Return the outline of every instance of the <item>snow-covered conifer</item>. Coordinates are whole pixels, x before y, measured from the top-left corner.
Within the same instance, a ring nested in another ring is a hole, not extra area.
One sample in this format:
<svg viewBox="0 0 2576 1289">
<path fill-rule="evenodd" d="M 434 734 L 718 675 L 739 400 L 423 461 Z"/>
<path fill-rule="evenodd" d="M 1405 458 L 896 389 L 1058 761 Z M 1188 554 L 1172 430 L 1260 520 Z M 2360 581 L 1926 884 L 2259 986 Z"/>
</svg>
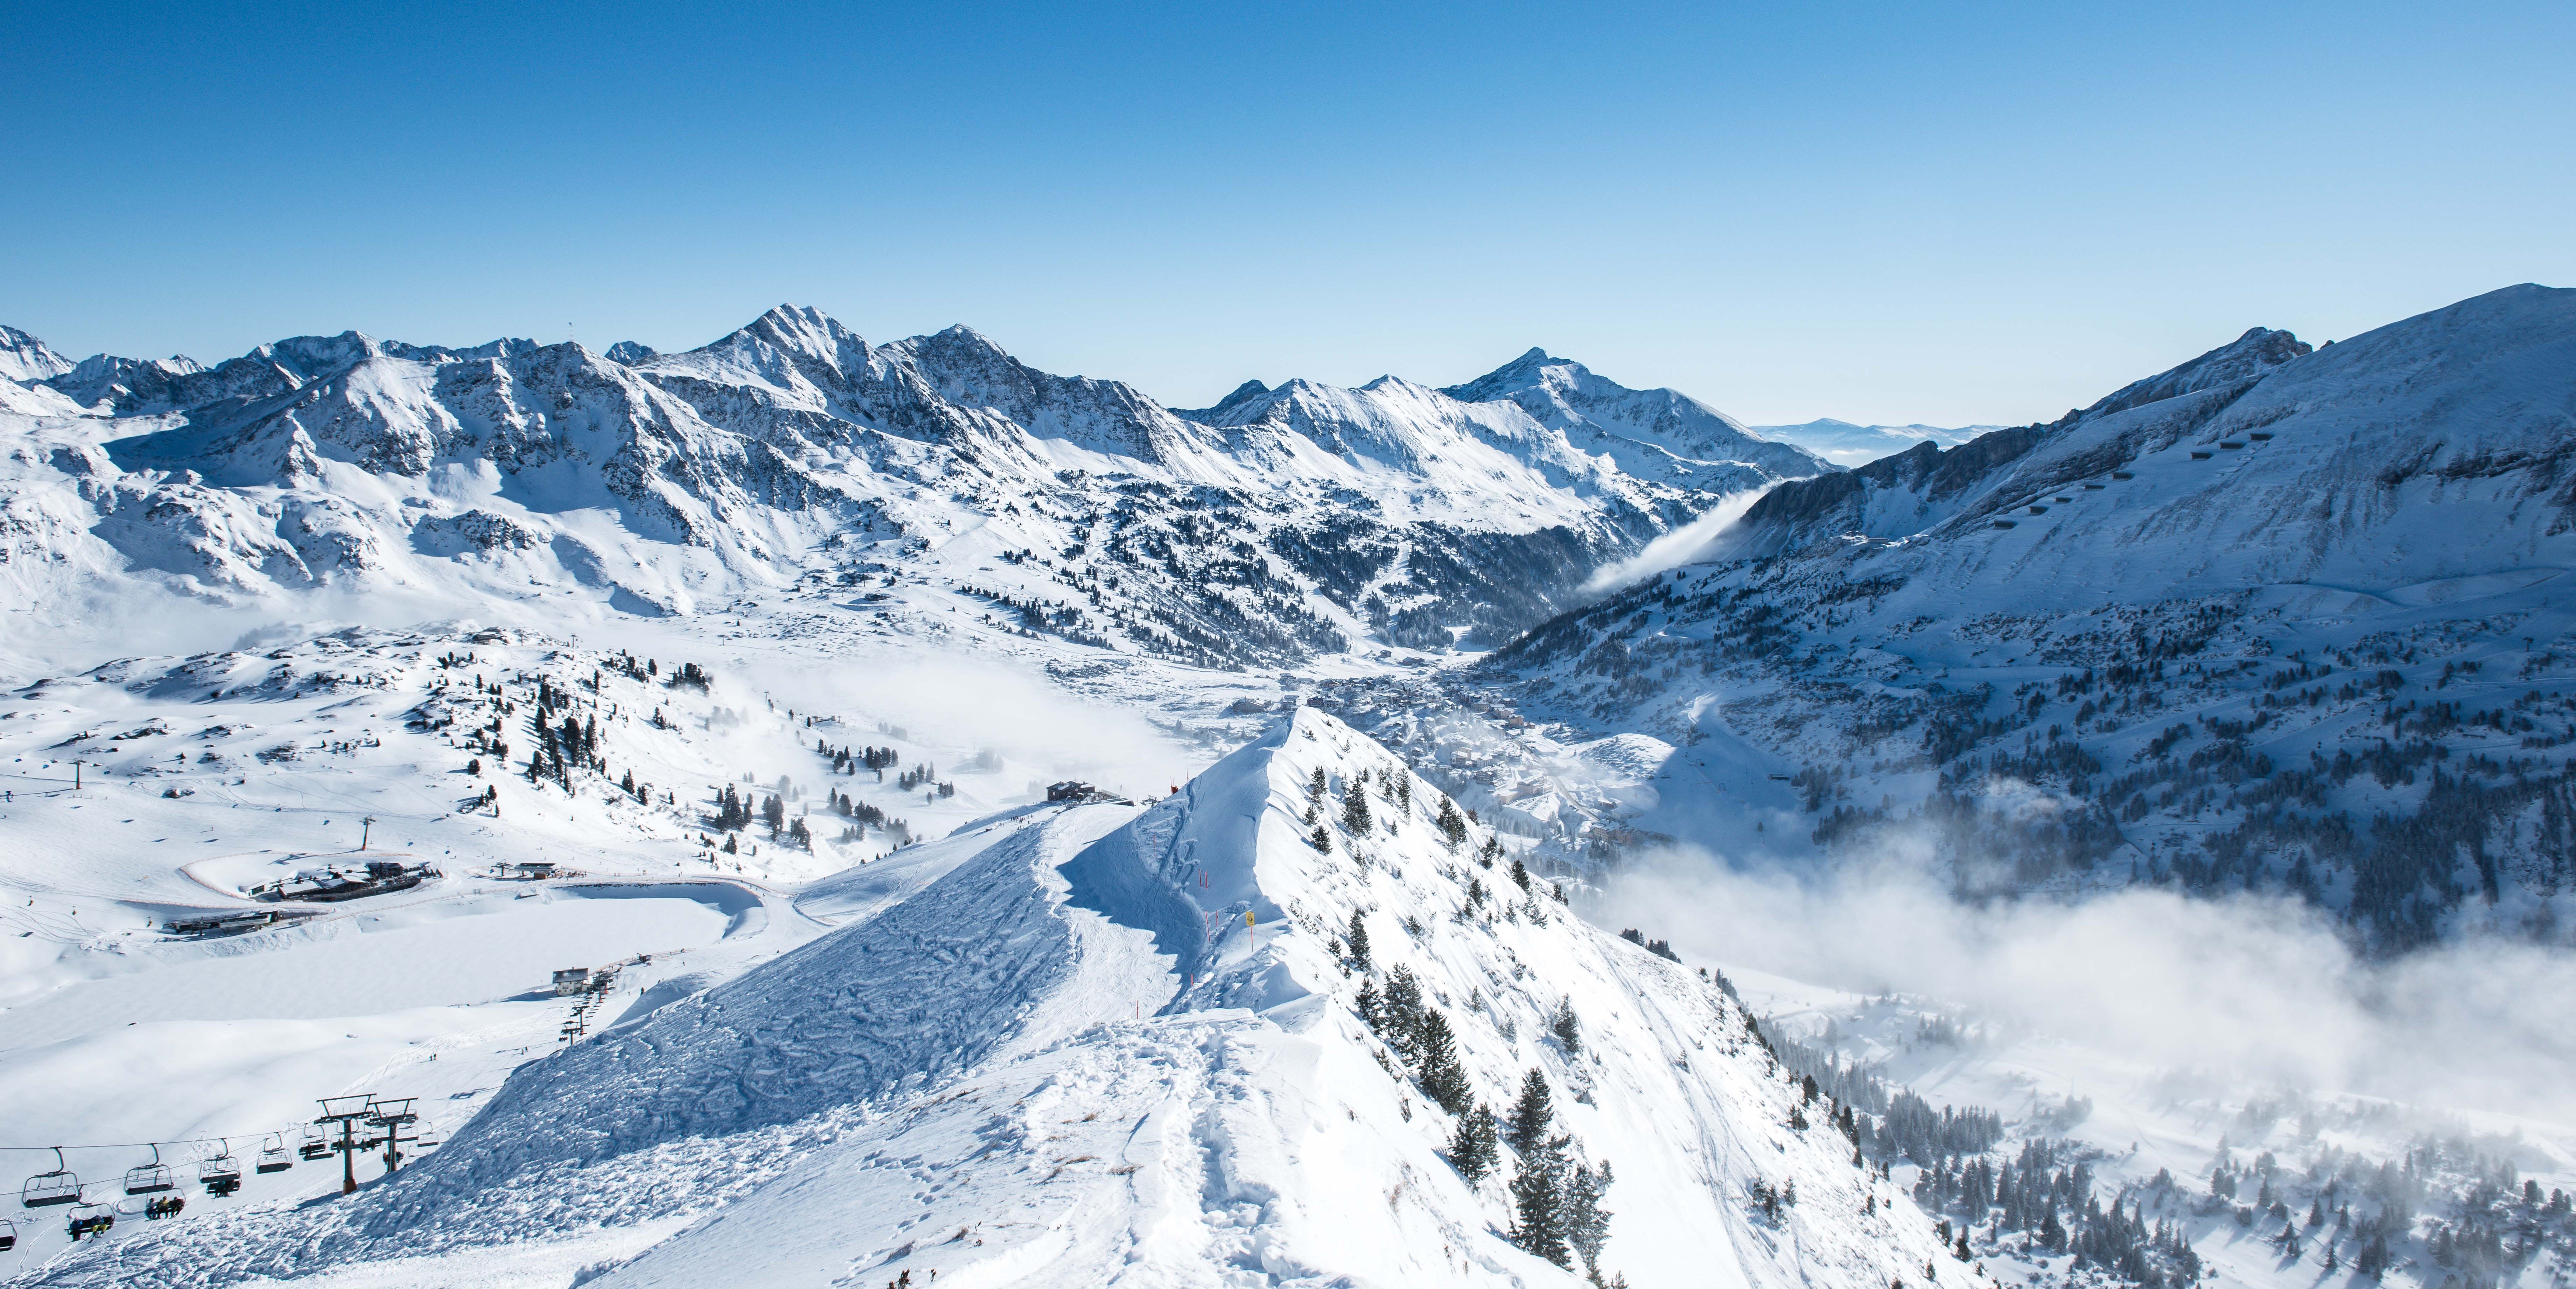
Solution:
<svg viewBox="0 0 2576 1289">
<path fill-rule="evenodd" d="M 1565 1226 L 1566 1171 L 1560 1139 L 1552 1139 L 1523 1154 L 1511 1184 L 1515 1212 L 1507 1237 L 1522 1249 L 1564 1268 L 1573 1263 Z"/>
<path fill-rule="evenodd" d="M 1573 1009 L 1570 996 L 1561 999 L 1550 1019 L 1550 1029 L 1564 1047 L 1568 1054 L 1578 1054 L 1582 1049 L 1579 1021 Z"/>
<path fill-rule="evenodd" d="M 1505 1139 L 1517 1153 L 1526 1155 L 1537 1151 L 1547 1139 L 1549 1129 L 1553 1126 L 1552 1097 L 1542 1072 L 1533 1066 L 1525 1075 L 1523 1086 L 1510 1114 Z"/>
<path fill-rule="evenodd" d="M 1366 834 L 1372 826 L 1372 818 L 1368 804 L 1366 788 L 1364 782 L 1354 782 L 1345 793 L 1343 800 L 1342 821 L 1346 829 L 1355 834 Z"/>
<path fill-rule="evenodd" d="M 1466 840 L 1468 830 L 1465 820 L 1459 813 L 1453 801 L 1444 795 L 1440 800 L 1435 819 L 1436 826 L 1452 847 Z"/>
<path fill-rule="evenodd" d="M 1452 1031 L 1443 1014 L 1437 1008 L 1426 1008 L 1417 1029 L 1414 1047 L 1421 1088 L 1430 1098 L 1452 1114 L 1463 1113 L 1472 1101 L 1472 1087 L 1458 1057 Z"/>
<path fill-rule="evenodd" d="M 1470 1185 L 1476 1184 L 1492 1171 L 1498 1161 L 1499 1143 L 1497 1120 L 1490 1108 L 1478 1103 L 1463 1116 L 1452 1140 L 1449 1154 L 1452 1165 Z"/>
<path fill-rule="evenodd" d="M 1587 1269 L 1597 1277 L 1599 1256 L 1606 1239 L 1612 1212 L 1602 1207 L 1600 1201 L 1613 1179 L 1610 1163 L 1605 1159 L 1596 1167 L 1577 1165 L 1566 1183 L 1564 1224 L 1567 1240 Z"/>
</svg>

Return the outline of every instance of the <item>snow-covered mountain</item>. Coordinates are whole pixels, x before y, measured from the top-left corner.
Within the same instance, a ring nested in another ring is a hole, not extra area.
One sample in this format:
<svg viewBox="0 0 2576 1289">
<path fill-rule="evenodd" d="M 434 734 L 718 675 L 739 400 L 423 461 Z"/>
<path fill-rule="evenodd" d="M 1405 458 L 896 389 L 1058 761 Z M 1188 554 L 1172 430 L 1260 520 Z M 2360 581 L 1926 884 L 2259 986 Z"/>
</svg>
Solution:
<svg viewBox="0 0 2576 1289">
<path fill-rule="evenodd" d="M 1886 989 L 1685 968 L 1730 947 L 1677 900 L 1607 903 L 1623 857 L 1686 842 L 1744 861 L 1927 856 L 1968 893 L 2146 884 L 2310 897 L 2386 948 L 2475 927 L 2548 940 L 2564 861 L 2576 712 L 2555 690 L 2576 622 L 2563 596 L 2576 294 L 2519 287 L 2316 351 L 2263 329 L 2062 419 L 1831 471 L 1668 391 L 1628 391 L 1539 353 L 1465 387 L 1249 385 L 1211 409 L 1167 410 L 1120 383 L 1037 372 L 966 328 L 874 345 L 813 310 L 782 308 L 700 350 L 295 338 L 220 365 L 64 359 L 10 332 L 25 378 L 0 382 L 0 570 L 12 610 L 0 662 L 0 1103 L 87 1203 L 19 1213 L 9 1284 L 627 1285 L 1560 1284 L 1928 1285 L 2312 1284 L 2320 1254 L 2488 1284 L 2500 1230 L 2567 1264 L 2564 1130 L 2472 1104 L 2395 1108 L 2169 1068 Z M 423 1116 L 401 1172 L 298 1152 L 319 1096 L 406 1097 Z M 125 1170 L 221 1168 L 291 1158 L 153 1223 Z M 337 904 L 260 898 L 370 861 L 434 875 Z M 1509 1116 L 1535 1073 L 1553 1122 L 1477 1170 L 1476 1106 Z M 1711 532 L 1695 559 L 1586 601 L 1582 581 L 1660 536 L 1641 569 Z M 1556 1252 L 1543 1230 L 1608 1212 L 1606 1231 Z M 1585 924 L 1615 906 L 1657 919 L 1640 935 Z M 1539 624 L 1479 667 L 1445 646 L 1503 641 Z M 118 1224 L 73 1242 L 64 1213 Z"/>
<path fill-rule="evenodd" d="M 1536 347 L 1485 376 L 1441 392 L 1468 402 L 1508 402 L 1585 449 L 1608 455 L 1630 474 L 1729 492 L 1763 485 L 1764 477 L 1802 477 L 1828 471 L 1827 460 L 1798 445 L 1773 441 L 1712 407 L 1672 389 L 1633 390 L 1611 382 L 1573 361 L 1552 357 Z"/>
<path fill-rule="evenodd" d="M 723 985 L 660 1005 L 514 1072 L 485 1108 L 430 1158 L 339 1204 L 242 1208 L 70 1252 L 27 1282 L 48 1285 L 118 1284 L 140 1263 L 174 1287 L 333 1273 L 389 1284 L 501 1266 L 603 1286 L 992 1283 L 1577 1285 L 1579 1280 L 1873 1288 L 1930 1274 L 1936 1283 L 1993 1284 L 1958 1260 L 1902 1188 L 1854 1155 L 1837 1104 L 1784 1067 L 1720 983 L 1580 922 L 1383 748 L 1307 708 L 1154 806 L 1038 806 L 993 816 L 903 861 L 936 872 L 909 898 L 863 915 Z M 1479 1107 L 1504 1117 L 1501 1147 L 1465 1145 Z"/>
<path fill-rule="evenodd" d="M 1808 449 L 1830 463 L 1851 468 L 1928 442 L 1943 448 L 1954 447 L 2002 426 L 1988 425 L 1942 427 L 1920 424 L 1892 425 L 1859 425 L 1829 417 L 1799 424 L 1749 427 L 1766 438 Z"/>
<path fill-rule="evenodd" d="M 1472 403 L 1390 379 L 1353 391 L 1299 383 L 1216 416 L 1181 416 L 1121 383 L 1036 372 L 966 327 L 875 346 L 814 310 L 782 306 L 714 344 L 678 355 L 505 340 L 466 350 L 381 341 L 355 333 L 285 340 L 218 365 L 96 357 L 74 365 L 13 331 L 9 457 L 0 497 L 11 519 L 7 579 L 59 629 L 86 596 L 160 593 L 232 602 L 309 590 L 406 595 L 478 612 L 564 589 L 595 611 L 667 616 L 820 578 L 825 586 L 925 584 L 963 593 L 1020 629 L 1210 664 L 1285 663 L 1362 643 L 1445 649 L 1463 637 L 1492 644 L 1568 602 L 1590 570 L 1699 515 L 1723 496 L 1822 465 L 1775 446 L 1757 462 L 1706 462 L 1640 477 L 1510 402 Z M 909 602 L 882 588 L 865 603 Z"/>
<path fill-rule="evenodd" d="M 2263 328 L 2051 424 L 1995 431 L 1948 450 L 1934 445 L 1770 491 L 1693 563 L 1536 629 L 1496 659 L 1522 709 L 1659 737 L 1669 753 L 1649 777 L 1662 795 L 1626 825 L 1739 852 L 1881 847 L 1922 837 L 1967 887 L 2159 882 L 2199 891 L 2282 888 L 2339 911 L 2381 945 L 2413 945 L 2461 924 L 2548 930 L 2550 901 L 2566 878 L 2576 710 L 2555 688 L 2576 654 L 2576 608 L 2559 577 L 2575 563 L 2576 292 L 2520 285 L 2400 322 L 2320 350 Z M 1740 828 L 1784 807 L 1805 822 L 1751 836 Z"/>
<path fill-rule="evenodd" d="M 71 372 L 74 364 L 53 351 L 40 339 L 16 328 L 0 325 L 0 379 L 23 383 L 47 380 Z"/>
</svg>

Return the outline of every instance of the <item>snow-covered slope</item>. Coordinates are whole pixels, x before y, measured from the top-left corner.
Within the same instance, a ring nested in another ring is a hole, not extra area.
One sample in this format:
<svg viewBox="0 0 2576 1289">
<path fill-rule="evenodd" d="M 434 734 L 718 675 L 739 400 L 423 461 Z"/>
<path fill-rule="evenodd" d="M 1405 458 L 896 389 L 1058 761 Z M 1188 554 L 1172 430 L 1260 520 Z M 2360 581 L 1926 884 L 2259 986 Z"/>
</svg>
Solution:
<svg viewBox="0 0 2576 1289">
<path fill-rule="evenodd" d="M 72 370 L 75 365 L 51 349 L 39 338 L 13 327 L 0 325 L 0 379 L 20 383 L 41 381 L 60 376 Z"/>
<path fill-rule="evenodd" d="M 818 577 L 841 586 L 924 585 L 962 594 L 1014 629 L 1211 665 L 1287 664 L 1364 641 L 1444 650 L 1463 637 L 1493 643 L 1569 602 L 1591 569 L 1697 517 L 1729 491 L 1770 484 L 1806 459 L 1688 478 L 1660 470 L 1639 478 L 1506 403 L 1471 405 L 1392 380 L 1355 392 L 1304 385 L 1215 425 L 1172 413 L 1124 384 L 1034 371 L 966 327 L 875 346 L 815 310 L 781 306 L 714 344 L 678 355 L 503 340 L 467 350 L 381 341 L 355 333 L 285 340 L 215 366 L 96 357 L 73 366 L 16 331 L 6 352 L 31 381 L 9 385 L 0 497 L 14 554 L 7 574 L 35 613 L 20 625 L 53 637 L 92 621 L 87 599 L 169 596 L 236 604 L 317 591 L 398 595 L 484 615 L 532 596 L 573 596 L 553 610 L 671 617 Z"/>
<path fill-rule="evenodd" d="M 2576 612 L 2561 574 L 2576 563 L 2576 498 L 2567 475 L 2576 419 L 2576 292 L 2522 285 L 2488 294 L 2312 352 L 2284 332 L 2258 330 L 2052 424 L 1996 431 L 1946 451 L 1928 443 L 1866 466 L 1773 489 L 1692 564 L 1538 629 L 1503 657 L 1524 708 L 1652 734 L 1687 750 L 1656 773 L 1665 804 L 1635 824 L 1739 852 L 1878 845 L 1920 829 L 1966 885 L 2166 881 L 2200 891 L 2282 886 L 2343 911 L 2387 945 L 2419 942 L 2455 922 L 2531 927 L 2565 875 L 2571 709 L 2555 688 L 2576 651 Z M 1712 834 L 1703 802 L 1756 800 L 1766 792 L 1796 800 L 1793 829 Z M 1729 765 L 1792 781 L 1788 789 L 1728 777 Z"/>
<path fill-rule="evenodd" d="M 1941 448 L 1954 447 L 2002 426 L 1990 425 L 1943 427 L 1918 424 L 1896 425 L 1860 425 L 1831 418 L 1822 418 L 1808 423 L 1749 427 L 1766 438 L 1806 448 L 1834 464 L 1852 468 L 1927 442 Z"/>
<path fill-rule="evenodd" d="M 342 1202 L 237 1209 L 75 1250 L 25 1283 L 116 1284 L 143 1265 L 167 1285 L 231 1284 L 283 1274 L 337 1284 L 561 1284 L 652 1286 L 944 1283 L 997 1285 L 1576 1284 L 1576 1277 L 1505 1238 L 1562 1208 L 1516 1206 L 1512 1179 L 1607 1164 L 1597 1270 L 1642 1285 L 1982 1284 L 1894 1183 L 1858 1165 L 1826 1099 L 1809 1100 L 1716 983 L 1571 918 L 1541 882 L 1522 888 L 1470 827 L 1443 828 L 1438 793 L 1348 726 L 1306 709 L 1153 807 L 1065 806 L 993 820 L 962 833 L 953 867 L 915 894 L 718 987 L 520 1069 L 480 1115 L 429 1159 Z M 1435 1013 L 1452 1036 L 1463 1098 L 1508 1114 L 1528 1079 L 1553 1095 L 1551 1129 L 1473 1182 L 1449 1158 L 1460 1119 L 1434 1102 L 1448 1063 L 1407 1053 Z"/>
<path fill-rule="evenodd" d="M 1758 476 L 1803 477 L 1830 471 L 1829 461 L 1803 447 L 1769 439 L 1716 409 L 1672 389 L 1632 390 L 1599 376 L 1580 364 L 1534 349 L 1483 377 L 1442 391 L 1454 397 L 1474 402 L 1507 401 L 1587 450 L 1608 455 L 1637 477 L 1688 481 L 1696 486 L 1736 492 L 1771 481 Z"/>
</svg>

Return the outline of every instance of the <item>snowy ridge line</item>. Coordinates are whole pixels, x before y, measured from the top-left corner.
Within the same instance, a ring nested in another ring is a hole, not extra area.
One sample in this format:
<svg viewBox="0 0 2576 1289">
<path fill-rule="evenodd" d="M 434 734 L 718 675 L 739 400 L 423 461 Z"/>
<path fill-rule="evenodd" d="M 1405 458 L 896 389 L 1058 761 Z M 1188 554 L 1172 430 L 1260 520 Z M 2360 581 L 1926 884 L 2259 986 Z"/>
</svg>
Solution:
<svg viewBox="0 0 2576 1289">
<path fill-rule="evenodd" d="M 344 1270 L 407 1285 L 502 1256 L 571 1267 L 600 1289 L 807 1285 L 856 1278 L 1014 1285 L 1305 1283 L 1567 1286 L 1586 1282 L 1879 1289 L 1946 1258 L 1932 1221 L 1825 1123 L 1800 1118 L 1800 1088 L 1716 985 L 1577 920 L 1390 753 L 1320 711 L 1302 708 L 1173 796 L 1142 811 L 1081 805 L 975 840 L 986 847 L 896 903 L 628 1027 L 525 1067 L 439 1154 L 342 1202 L 230 1213 L 78 1251 L 24 1283 L 98 1285 L 145 1264 L 177 1287 Z M 1474 1103 L 1536 1118 L 1470 1169 Z M 1940 1261 L 1941 1286 L 1991 1286 L 1972 1269 Z M 1228 934 L 1203 936 L 1207 913 L 1223 913 Z M 1261 924 L 1257 946 L 1238 927 L 1247 909 Z"/>
<path fill-rule="evenodd" d="M 100 360 L 33 378 L 75 390 L 86 415 L 0 411 L 0 428 L 28 444 L 0 467 L 0 503 L 17 553 L 0 571 L 60 629 L 90 628 L 76 607 L 97 592 L 158 593 L 237 604 L 281 593 L 388 593 L 512 618 L 533 593 L 576 597 L 547 607 L 600 618 L 683 619 L 788 592 L 816 596 L 850 623 L 924 627 L 914 614 L 972 613 L 975 632 L 1142 652 L 1203 666 L 1290 665 L 1363 642 L 1447 651 L 1463 633 L 1492 644 L 1568 603 L 1591 568 L 1690 522 L 1723 496 L 1834 468 L 1800 448 L 1769 442 L 1672 391 L 1631 391 L 1584 373 L 1582 413 L 1534 415 L 1508 368 L 1471 400 L 1390 378 L 1350 391 L 1299 381 L 1216 414 L 1177 414 L 1121 383 L 1038 373 L 966 327 L 875 346 L 815 310 L 783 306 L 700 350 L 648 356 L 508 340 L 468 350 L 343 335 L 285 340 L 207 370 Z M 50 644 L 34 635 L 11 644 L 34 657 Z"/>
<path fill-rule="evenodd" d="M 2392 955 L 2472 934 L 2566 939 L 2547 902 L 2563 882 L 2576 794 L 2576 704 L 2563 691 L 2576 646 L 2576 494 L 2566 488 L 2568 406 L 2576 390 L 2576 291 L 2525 285 L 2498 290 L 2319 349 L 2263 328 L 2049 423 L 1995 431 L 1946 450 L 1929 443 L 1858 469 L 1776 486 L 1692 562 L 1538 626 L 1482 662 L 1475 681 L 1536 721 L 1657 741 L 1662 763 L 1633 779 L 1638 806 L 1590 811 L 1592 861 L 1667 842 L 1791 864 L 1898 849 L 1929 855 L 1937 879 L 1968 892 L 2050 891 L 2073 896 L 2147 884 L 2199 895 L 2254 890 L 2331 909 L 2372 954 Z"/>
</svg>

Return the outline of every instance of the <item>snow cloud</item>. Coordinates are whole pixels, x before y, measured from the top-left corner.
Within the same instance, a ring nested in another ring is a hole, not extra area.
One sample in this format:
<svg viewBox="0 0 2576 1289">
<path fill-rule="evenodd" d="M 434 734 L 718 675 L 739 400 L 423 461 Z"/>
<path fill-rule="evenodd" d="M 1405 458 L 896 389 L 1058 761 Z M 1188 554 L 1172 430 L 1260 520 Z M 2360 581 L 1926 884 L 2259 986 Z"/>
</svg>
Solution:
<svg viewBox="0 0 2576 1289">
<path fill-rule="evenodd" d="M 1086 701 L 1021 663 L 998 657 L 968 657 L 921 650 L 889 649 L 828 659 L 784 658 L 765 652 L 707 659 L 719 676 L 719 701 L 775 702 L 780 709 L 841 718 L 845 724 L 814 733 L 850 746 L 894 739 L 877 731 L 879 721 L 902 729 L 907 742 L 924 749 L 948 749 L 935 757 L 943 779 L 962 773 L 998 773 L 1007 794 L 1028 785 L 1075 777 L 1121 793 L 1155 795 L 1195 774 L 1210 757 L 1178 744 L 1129 707 Z M 782 772 L 803 780 L 815 773 L 812 758 L 789 753 L 772 734 L 747 726 L 734 754 L 762 780 Z M 988 751 L 1002 758 L 998 770 L 970 770 L 965 758 Z M 703 657 L 703 646 L 695 654 L 676 648 L 668 657 Z"/>
<path fill-rule="evenodd" d="M 2160 890 L 2136 889 L 2070 904 L 2040 898 L 1972 907 L 1926 879 L 1924 865 L 1899 856 L 1810 881 L 1779 872 L 1738 872 L 1706 854 L 1673 853 L 1645 862 L 1613 882 L 1597 920 L 1669 937 L 1685 959 L 1743 966 L 1864 992 L 1902 990 L 2152 1066 L 2217 1074 L 2245 1092 L 2274 1087 L 2383 1096 L 2443 1111 L 2490 1111 L 2576 1122 L 2576 1096 L 2564 1076 L 2576 1063 L 2576 955 L 2497 937 L 2476 938 L 2386 963 L 2356 957 L 2325 917 L 2297 902 L 2264 898 L 2189 900 Z"/>
</svg>

